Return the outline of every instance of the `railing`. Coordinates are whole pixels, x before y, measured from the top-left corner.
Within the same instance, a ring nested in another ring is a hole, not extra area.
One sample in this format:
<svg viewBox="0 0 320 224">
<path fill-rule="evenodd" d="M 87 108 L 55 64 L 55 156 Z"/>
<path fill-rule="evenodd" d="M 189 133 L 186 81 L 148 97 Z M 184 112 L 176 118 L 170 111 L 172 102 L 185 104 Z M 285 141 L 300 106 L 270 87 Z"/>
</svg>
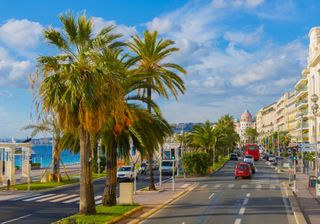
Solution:
<svg viewBox="0 0 320 224">
<path fill-rule="evenodd" d="M 306 99 L 302 100 L 301 100 L 297 102 L 296 103 L 296 107 L 300 106 L 300 105 L 308 103 L 308 100 Z"/>
</svg>

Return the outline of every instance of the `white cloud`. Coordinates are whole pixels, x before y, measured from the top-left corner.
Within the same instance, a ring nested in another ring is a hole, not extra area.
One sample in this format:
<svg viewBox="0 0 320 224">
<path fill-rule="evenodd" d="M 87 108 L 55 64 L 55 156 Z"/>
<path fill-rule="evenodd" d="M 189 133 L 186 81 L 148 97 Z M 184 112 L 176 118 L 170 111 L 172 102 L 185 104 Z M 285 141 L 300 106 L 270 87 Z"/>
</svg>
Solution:
<svg viewBox="0 0 320 224">
<path fill-rule="evenodd" d="M 263 28 L 261 25 L 258 29 L 253 32 L 249 33 L 241 32 L 237 32 L 227 31 L 224 36 L 225 39 L 230 42 L 234 44 L 246 45 L 250 45 L 257 44 L 261 41 L 263 33 Z"/>
<path fill-rule="evenodd" d="M 0 26 L 0 40 L 12 48 L 14 48 L 18 50 L 24 50 L 28 48 L 33 48 L 37 46 L 39 44 L 43 29 L 43 27 L 40 23 L 36 22 L 33 22 L 26 19 L 19 20 L 15 19 L 11 19 L 7 21 L 7 22 Z"/>
<path fill-rule="evenodd" d="M 212 2 L 212 6 L 217 9 L 229 7 L 238 8 L 242 8 L 240 7 L 247 8 L 255 8 L 263 4 L 264 2 L 264 0 L 213 0 Z"/>
<path fill-rule="evenodd" d="M 135 26 L 131 26 L 121 25 L 116 24 L 116 22 L 112 20 L 108 21 L 105 20 L 101 17 L 94 17 L 92 18 L 93 22 L 93 32 L 96 34 L 103 28 L 110 25 L 115 26 L 115 30 L 114 33 L 118 33 L 123 35 L 122 39 L 127 40 L 133 35 L 137 32 L 136 28 Z"/>
<path fill-rule="evenodd" d="M 13 96 L 12 93 L 8 92 L 10 91 L 5 90 L 4 91 L 0 91 L 0 98 L 11 98 Z"/>
</svg>

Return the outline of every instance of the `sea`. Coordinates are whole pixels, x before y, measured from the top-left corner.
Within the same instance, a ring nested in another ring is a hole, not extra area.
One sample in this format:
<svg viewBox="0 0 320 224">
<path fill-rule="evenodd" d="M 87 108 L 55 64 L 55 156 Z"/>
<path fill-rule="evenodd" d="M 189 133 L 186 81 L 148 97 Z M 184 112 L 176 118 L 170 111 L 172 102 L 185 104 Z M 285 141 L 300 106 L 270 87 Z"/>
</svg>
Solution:
<svg viewBox="0 0 320 224">
<path fill-rule="evenodd" d="M 50 165 L 51 167 L 52 155 L 52 147 L 51 143 L 46 145 L 33 145 L 32 150 L 33 151 L 32 156 L 32 162 L 35 163 L 40 163 L 41 168 L 45 168 L 49 166 Z M 63 150 L 61 153 L 61 164 L 68 165 L 74 164 L 78 164 L 80 161 L 80 155 L 79 153 L 75 154 L 68 150 Z M 16 155 L 15 158 L 15 166 L 20 167 L 21 167 L 22 162 L 21 157 L 21 155 Z"/>
</svg>

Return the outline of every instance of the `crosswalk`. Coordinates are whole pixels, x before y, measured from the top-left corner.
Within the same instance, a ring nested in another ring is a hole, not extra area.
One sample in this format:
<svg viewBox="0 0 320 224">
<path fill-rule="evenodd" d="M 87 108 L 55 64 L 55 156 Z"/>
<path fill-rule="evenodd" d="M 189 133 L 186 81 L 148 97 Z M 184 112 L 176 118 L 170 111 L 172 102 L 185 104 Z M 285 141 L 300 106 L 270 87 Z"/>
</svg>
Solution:
<svg viewBox="0 0 320 224">
<path fill-rule="evenodd" d="M 43 202 L 50 203 L 62 203 L 67 204 L 74 203 L 79 204 L 80 199 L 80 195 L 78 194 L 55 194 L 52 193 L 48 194 L 36 194 L 28 195 L 11 199 L 8 201 L 17 201 L 28 202 L 45 203 Z M 102 204 L 102 195 L 99 195 L 95 196 L 95 201 L 96 205 Z"/>
</svg>

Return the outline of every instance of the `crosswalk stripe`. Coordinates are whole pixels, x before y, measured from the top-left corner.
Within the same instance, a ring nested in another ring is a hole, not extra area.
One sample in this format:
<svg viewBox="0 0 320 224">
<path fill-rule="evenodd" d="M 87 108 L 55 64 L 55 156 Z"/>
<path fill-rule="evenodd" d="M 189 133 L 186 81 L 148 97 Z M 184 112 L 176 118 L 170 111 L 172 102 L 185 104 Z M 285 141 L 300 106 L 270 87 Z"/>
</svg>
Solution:
<svg viewBox="0 0 320 224">
<path fill-rule="evenodd" d="M 221 185 L 220 184 L 216 184 L 215 183 L 214 188 L 219 188 Z"/>
<path fill-rule="evenodd" d="M 99 200 L 94 203 L 97 205 L 98 205 L 102 204 L 102 200 Z"/>
<path fill-rule="evenodd" d="M 80 199 L 79 195 L 77 198 L 72 199 L 62 202 L 63 203 L 70 203 L 75 202 L 80 200 Z"/>
<path fill-rule="evenodd" d="M 191 184 L 185 184 L 180 187 L 182 188 L 186 188 Z"/>
<path fill-rule="evenodd" d="M 262 187 L 262 185 L 260 184 L 258 185 L 256 185 L 257 190 L 258 189 L 261 189 Z"/>
<path fill-rule="evenodd" d="M 16 201 L 29 198 L 31 197 L 35 197 L 40 195 L 42 194 L 34 194 L 32 195 L 27 195 L 15 198 L 8 200 L 11 201 Z"/>
<path fill-rule="evenodd" d="M 52 202 L 58 202 L 63 201 L 67 199 L 73 198 L 79 195 L 77 194 L 73 194 L 69 195 L 65 197 L 60 198 L 53 200 L 49 201 Z"/>
<path fill-rule="evenodd" d="M 271 190 L 276 190 L 276 186 L 273 185 L 271 186 L 270 187 Z"/>
<path fill-rule="evenodd" d="M 228 186 L 229 188 L 233 188 L 234 186 L 234 184 L 229 184 Z"/>
<path fill-rule="evenodd" d="M 39 200 L 36 200 L 36 202 L 41 202 L 48 201 L 53 199 L 62 197 L 66 195 L 67 194 L 59 194 L 48 198 L 44 198 Z"/>
<path fill-rule="evenodd" d="M 209 186 L 206 184 L 204 185 L 202 185 L 201 188 L 205 188 Z"/>
<path fill-rule="evenodd" d="M 39 199 L 52 196 L 56 194 L 46 194 L 48 195 L 37 196 L 39 197 L 34 197 L 23 200 L 23 201 L 30 202 L 28 201 L 33 201 Z"/>
<path fill-rule="evenodd" d="M 96 200 L 98 200 L 102 198 L 102 195 L 98 195 L 93 198 Z M 80 202 L 77 202 L 78 205 Z"/>
<path fill-rule="evenodd" d="M 243 189 L 248 187 L 248 185 L 242 185 L 241 188 Z"/>
</svg>

